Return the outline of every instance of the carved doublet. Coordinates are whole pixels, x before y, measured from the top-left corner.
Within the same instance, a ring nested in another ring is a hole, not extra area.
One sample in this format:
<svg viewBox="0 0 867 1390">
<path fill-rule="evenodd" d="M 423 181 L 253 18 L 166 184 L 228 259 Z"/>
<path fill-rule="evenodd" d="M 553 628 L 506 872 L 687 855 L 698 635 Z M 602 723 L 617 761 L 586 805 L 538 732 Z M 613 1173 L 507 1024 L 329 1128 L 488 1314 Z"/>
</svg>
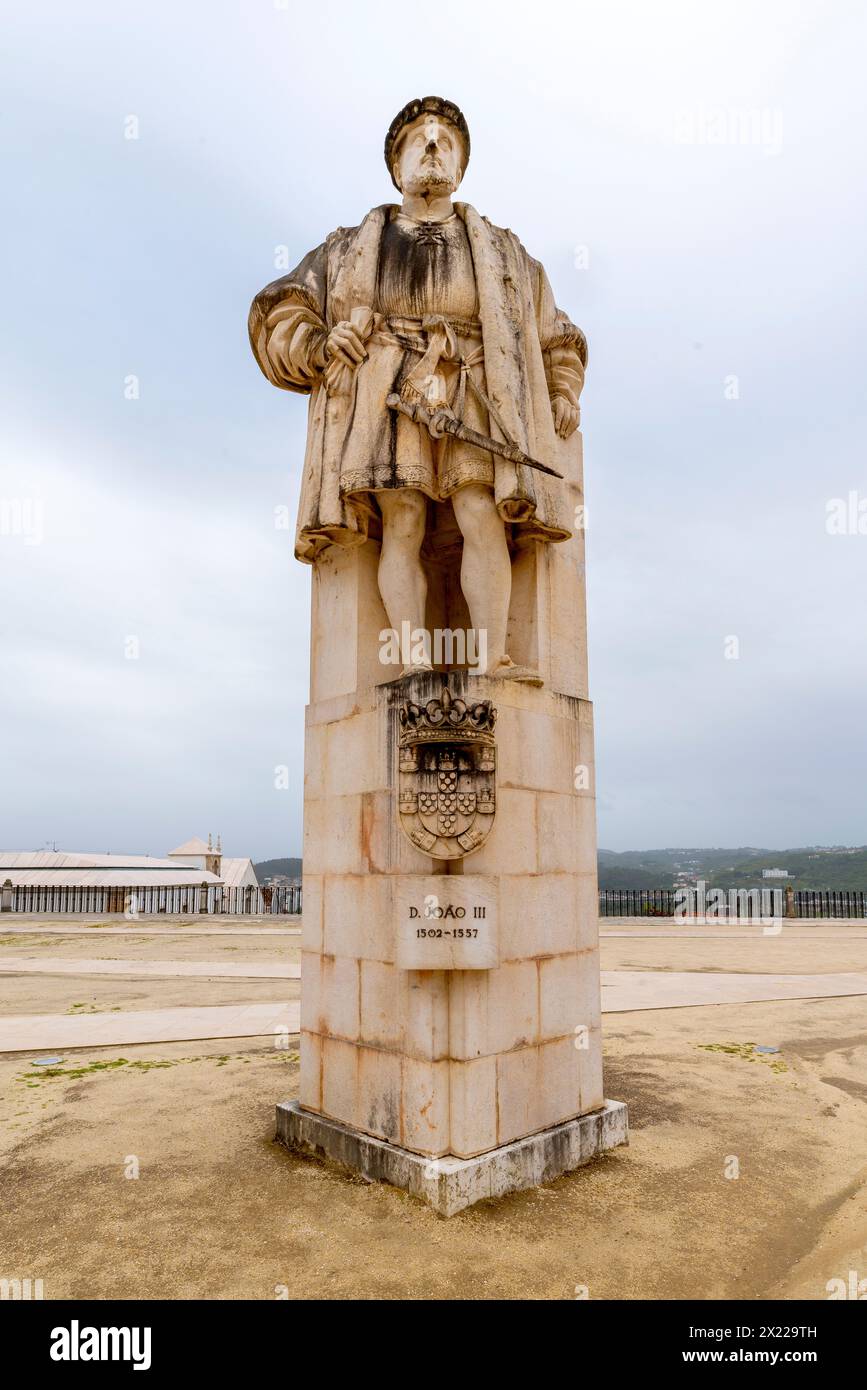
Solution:
<svg viewBox="0 0 867 1390">
<path fill-rule="evenodd" d="M 375 308 L 385 315 L 419 319 L 428 314 L 439 314 L 454 320 L 474 320 L 478 318 L 478 298 L 472 257 L 464 221 L 455 214 L 443 222 L 419 222 L 399 212 L 384 226 L 378 265 Z"/>
</svg>

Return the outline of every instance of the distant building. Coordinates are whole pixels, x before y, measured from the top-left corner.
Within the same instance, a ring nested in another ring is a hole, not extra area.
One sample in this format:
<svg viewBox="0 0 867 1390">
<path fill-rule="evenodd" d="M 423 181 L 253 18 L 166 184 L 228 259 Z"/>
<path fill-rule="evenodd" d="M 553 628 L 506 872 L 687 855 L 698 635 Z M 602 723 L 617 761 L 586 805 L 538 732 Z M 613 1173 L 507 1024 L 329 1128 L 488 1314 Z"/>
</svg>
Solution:
<svg viewBox="0 0 867 1390">
<path fill-rule="evenodd" d="M 163 859 L 146 856 L 43 851 L 37 852 L 0 852 L 0 882 L 11 881 L 14 886 L 35 887 L 158 887 L 199 885 L 203 882 L 216 884 L 220 882 L 219 876 L 169 858 Z"/>
<path fill-rule="evenodd" d="M 251 858 L 234 858 L 223 856 L 221 846 L 221 836 L 217 837 L 216 848 L 212 843 L 212 837 L 209 833 L 207 845 L 199 838 L 194 838 L 169 852 L 169 860 L 185 865 L 197 866 L 209 873 L 213 874 L 227 887 L 259 886 L 257 881 Z"/>
<path fill-rule="evenodd" d="M 222 855 L 220 838 L 215 849 L 209 836 L 208 844 L 194 838 L 171 852 L 166 858 L 119 854 L 96 854 L 52 851 L 24 852 L 0 851 L 0 883 L 10 882 L 17 887 L 91 887 L 98 888 L 179 887 L 206 884 L 221 885 L 226 888 L 258 886 L 251 858 L 229 858 Z"/>
<path fill-rule="evenodd" d="M 762 877 L 766 879 L 775 878 L 787 878 L 790 876 L 788 870 L 776 868 L 762 869 Z"/>
</svg>

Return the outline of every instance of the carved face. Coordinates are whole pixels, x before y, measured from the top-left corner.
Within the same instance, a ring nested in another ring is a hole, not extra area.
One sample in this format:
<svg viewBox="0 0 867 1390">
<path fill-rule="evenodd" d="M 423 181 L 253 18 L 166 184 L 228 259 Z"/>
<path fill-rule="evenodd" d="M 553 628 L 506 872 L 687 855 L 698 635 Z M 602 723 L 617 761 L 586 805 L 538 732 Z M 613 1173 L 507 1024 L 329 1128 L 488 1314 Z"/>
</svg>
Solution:
<svg viewBox="0 0 867 1390">
<path fill-rule="evenodd" d="M 458 130 L 449 122 L 434 114 L 425 113 L 407 126 L 399 142 L 395 162 L 395 176 L 402 193 L 451 193 L 457 188 L 462 178 L 465 153 L 462 139 Z"/>
</svg>

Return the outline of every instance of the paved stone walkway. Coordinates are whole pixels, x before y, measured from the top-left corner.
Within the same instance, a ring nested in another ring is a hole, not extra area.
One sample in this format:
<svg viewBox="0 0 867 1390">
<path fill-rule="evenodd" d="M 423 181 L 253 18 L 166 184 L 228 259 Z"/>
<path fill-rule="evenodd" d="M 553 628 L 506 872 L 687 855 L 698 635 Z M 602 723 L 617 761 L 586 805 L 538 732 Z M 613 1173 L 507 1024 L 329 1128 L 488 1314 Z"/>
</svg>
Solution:
<svg viewBox="0 0 867 1390">
<path fill-rule="evenodd" d="M 82 1016 L 52 1015 L 23 1015 L 0 1019 L 0 1052 L 26 1052 L 35 1055 L 60 1049 L 88 1048 L 176 1041 L 273 1036 L 282 1030 L 291 1035 L 299 1033 L 300 1007 L 299 1000 L 278 1002 L 204 1007 L 189 1006 L 169 1009 Z"/>
<path fill-rule="evenodd" d="M 720 972 L 632 971 L 602 971 L 602 1013 L 781 1000 L 867 995 L 867 975 L 855 972 L 834 974 L 757 974 Z"/>
<path fill-rule="evenodd" d="M 98 1015 L 26 1015 L 0 1019 L 0 1052 L 26 1052 L 65 1048 L 89 1048 L 142 1043 L 264 1036 L 283 1028 L 297 1034 L 300 1023 L 299 1000 L 123 1012 Z M 602 973 L 602 1007 L 604 1013 L 782 1000 L 867 995 L 867 974 L 777 975 L 714 972 L 606 971 Z M 282 979 L 285 966 L 263 966 L 259 978 L 279 970 Z M 194 973 L 175 964 L 175 975 Z"/>
<path fill-rule="evenodd" d="M 43 975 L 110 975 L 137 978 L 174 978 L 187 977 L 269 979 L 300 979 L 300 964 L 269 962 L 262 963 L 225 961 L 221 962 L 195 962 L 148 960 L 137 961 L 93 959 L 64 959 L 48 957 L 26 957 L 6 956 L 0 952 L 0 973 L 27 973 Z"/>
</svg>

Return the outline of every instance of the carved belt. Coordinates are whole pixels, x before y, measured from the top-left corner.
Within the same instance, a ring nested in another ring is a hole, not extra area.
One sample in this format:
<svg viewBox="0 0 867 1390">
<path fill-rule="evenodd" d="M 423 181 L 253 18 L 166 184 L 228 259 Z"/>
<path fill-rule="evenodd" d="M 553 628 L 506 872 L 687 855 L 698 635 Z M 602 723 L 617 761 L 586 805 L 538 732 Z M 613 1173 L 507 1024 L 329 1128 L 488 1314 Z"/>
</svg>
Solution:
<svg viewBox="0 0 867 1390">
<path fill-rule="evenodd" d="M 470 376 L 470 368 L 483 361 L 482 328 L 478 320 L 448 319 L 444 316 L 433 314 L 418 318 L 382 315 L 362 305 L 352 310 L 349 320 L 362 340 L 399 347 L 419 354 L 420 360 L 400 385 L 401 398 L 410 405 L 424 404 L 428 409 L 455 408 L 462 413 L 468 377 L 473 388 L 495 420 L 496 412 Z M 335 357 L 327 365 L 323 376 L 328 397 L 347 395 L 356 369 Z M 447 399 L 443 380 L 436 370 L 441 360 L 455 363 L 460 369 L 457 388 L 452 403 Z M 469 353 L 461 352 L 458 338 L 479 342 Z"/>
<path fill-rule="evenodd" d="M 395 338 L 400 339 L 401 343 L 423 352 L 427 350 L 429 340 L 428 335 L 430 328 L 438 323 L 449 327 L 455 337 L 481 339 L 482 335 L 481 321 L 475 319 L 467 320 L 436 315 L 429 315 L 422 318 L 415 318 L 393 315 L 387 315 L 377 327 L 387 327 L 390 332 L 389 341 Z"/>
<path fill-rule="evenodd" d="M 391 331 L 386 333 L 381 327 L 373 336 L 375 340 L 401 346 L 420 354 L 420 360 L 402 381 L 399 390 L 400 397 L 410 405 L 424 405 L 427 410 L 449 409 L 462 419 L 467 382 L 495 420 L 496 412 L 486 396 L 472 377 L 470 369 L 485 360 L 481 341 L 468 353 L 461 351 L 457 338 L 481 340 L 482 333 L 480 321 L 449 319 L 442 315 L 430 314 L 420 319 L 390 318 L 386 321 Z M 436 372 L 441 361 L 455 363 L 459 368 L 458 382 L 451 401 L 447 397 L 442 376 Z"/>
</svg>

